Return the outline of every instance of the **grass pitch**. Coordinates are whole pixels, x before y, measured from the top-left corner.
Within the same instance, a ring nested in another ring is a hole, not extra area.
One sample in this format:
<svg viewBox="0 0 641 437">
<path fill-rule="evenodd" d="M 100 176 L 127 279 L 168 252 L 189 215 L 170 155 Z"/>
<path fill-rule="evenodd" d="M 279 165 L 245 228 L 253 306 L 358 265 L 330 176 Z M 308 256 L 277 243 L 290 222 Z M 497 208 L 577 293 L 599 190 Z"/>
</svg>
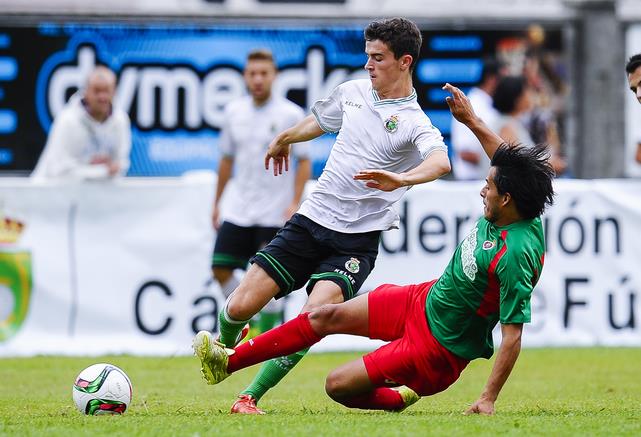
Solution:
<svg viewBox="0 0 641 437">
<path fill-rule="evenodd" d="M 484 385 L 493 361 L 478 360 L 470 364 L 459 381 L 443 393 L 422 400 L 402 413 L 374 412 L 348 409 L 330 400 L 323 392 L 325 374 L 335 366 L 355 358 L 360 354 L 309 354 L 278 387 L 266 395 L 260 404 L 270 414 L 258 417 L 229 415 L 228 411 L 234 396 L 252 379 L 257 367 L 241 371 L 219 385 L 210 387 L 200 378 L 198 362 L 195 357 L 147 358 L 120 356 L 81 358 L 41 357 L 25 359 L 0 359 L 0 435 L 33 436 L 119 435 L 136 436 L 178 435 L 183 436 L 336 436 L 483 435 L 576 435 L 641 436 L 641 349 L 534 349 L 524 350 L 497 403 L 497 413 L 494 417 L 463 416 L 462 412 L 476 399 Z M 71 385 L 80 370 L 96 362 L 110 362 L 128 372 L 134 387 L 134 399 L 126 415 L 111 417 L 87 417 L 77 412 L 71 398 Z"/>
</svg>

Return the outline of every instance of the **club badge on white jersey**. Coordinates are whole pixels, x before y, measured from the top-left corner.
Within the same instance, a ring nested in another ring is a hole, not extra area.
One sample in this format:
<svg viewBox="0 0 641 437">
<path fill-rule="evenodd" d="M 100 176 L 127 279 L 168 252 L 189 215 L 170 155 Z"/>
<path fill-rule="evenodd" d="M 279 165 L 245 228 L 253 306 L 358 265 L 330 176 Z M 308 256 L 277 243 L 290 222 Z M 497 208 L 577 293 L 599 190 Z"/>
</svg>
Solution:
<svg viewBox="0 0 641 437">
<path fill-rule="evenodd" d="M 385 120 L 384 125 L 385 129 L 390 133 L 393 133 L 397 131 L 399 123 L 399 119 L 398 115 L 393 115 L 391 116 Z"/>
</svg>

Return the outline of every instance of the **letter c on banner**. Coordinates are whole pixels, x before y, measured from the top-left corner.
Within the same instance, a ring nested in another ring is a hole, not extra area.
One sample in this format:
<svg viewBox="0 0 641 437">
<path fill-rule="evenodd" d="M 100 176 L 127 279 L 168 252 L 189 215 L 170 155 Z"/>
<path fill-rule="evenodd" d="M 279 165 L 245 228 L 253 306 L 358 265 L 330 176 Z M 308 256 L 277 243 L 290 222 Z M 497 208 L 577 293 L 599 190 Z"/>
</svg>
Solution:
<svg viewBox="0 0 641 437">
<path fill-rule="evenodd" d="M 167 317 L 163 325 L 157 329 L 150 328 L 143 323 L 140 312 L 141 306 L 141 300 L 144 293 L 152 289 L 158 289 L 163 292 L 167 296 L 172 296 L 172 293 L 168 286 L 164 283 L 159 281 L 153 280 L 145 283 L 141 286 L 136 295 L 135 304 L 135 318 L 138 328 L 143 332 L 149 335 L 160 335 L 168 329 L 172 322 L 172 317 Z"/>
</svg>

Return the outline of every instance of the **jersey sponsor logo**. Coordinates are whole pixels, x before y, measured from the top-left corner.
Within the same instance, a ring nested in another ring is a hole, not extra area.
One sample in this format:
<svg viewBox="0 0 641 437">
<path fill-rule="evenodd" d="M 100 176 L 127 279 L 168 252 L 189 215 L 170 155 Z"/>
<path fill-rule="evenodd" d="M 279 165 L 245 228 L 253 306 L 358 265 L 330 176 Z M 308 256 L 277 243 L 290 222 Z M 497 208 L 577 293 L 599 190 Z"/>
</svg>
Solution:
<svg viewBox="0 0 641 437">
<path fill-rule="evenodd" d="M 392 115 L 387 119 L 385 120 L 384 125 L 385 128 L 389 133 L 393 133 L 397 131 L 399 122 L 399 118 L 398 115 Z"/>
<path fill-rule="evenodd" d="M 347 102 L 346 100 L 344 104 L 347 106 L 354 107 L 360 109 L 362 108 L 362 104 L 359 104 L 348 100 Z"/>
<path fill-rule="evenodd" d="M 463 271 L 470 281 L 474 281 L 476 273 L 478 272 L 478 268 L 474 254 L 474 251 L 477 245 L 477 233 L 478 229 L 475 227 L 465 239 L 462 243 L 461 252 L 461 260 L 463 268 Z"/>
<path fill-rule="evenodd" d="M 487 251 L 495 247 L 496 246 L 496 242 L 495 240 L 491 241 L 489 240 L 485 240 L 482 245 L 482 249 Z"/>
<path fill-rule="evenodd" d="M 350 272 L 354 274 L 358 273 L 360 269 L 360 261 L 352 256 L 345 264 L 345 268 Z"/>
</svg>

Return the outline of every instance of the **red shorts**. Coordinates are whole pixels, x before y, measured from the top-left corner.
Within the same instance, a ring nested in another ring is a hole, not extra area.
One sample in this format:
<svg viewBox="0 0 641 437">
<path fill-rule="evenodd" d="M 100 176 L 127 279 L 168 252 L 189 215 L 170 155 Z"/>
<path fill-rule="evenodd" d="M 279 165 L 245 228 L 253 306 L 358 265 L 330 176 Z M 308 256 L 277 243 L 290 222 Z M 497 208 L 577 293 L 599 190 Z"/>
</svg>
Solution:
<svg viewBox="0 0 641 437">
<path fill-rule="evenodd" d="M 443 391 L 456 381 L 469 361 L 456 356 L 442 346 L 433 336 L 428 325 L 425 310 L 426 297 L 434 281 L 420 284 L 401 286 L 387 284 L 380 286 L 369 293 L 368 302 L 369 324 L 369 337 L 391 342 L 362 357 L 370 379 L 375 386 L 391 386 L 406 385 L 422 396 L 430 395 Z"/>
</svg>

